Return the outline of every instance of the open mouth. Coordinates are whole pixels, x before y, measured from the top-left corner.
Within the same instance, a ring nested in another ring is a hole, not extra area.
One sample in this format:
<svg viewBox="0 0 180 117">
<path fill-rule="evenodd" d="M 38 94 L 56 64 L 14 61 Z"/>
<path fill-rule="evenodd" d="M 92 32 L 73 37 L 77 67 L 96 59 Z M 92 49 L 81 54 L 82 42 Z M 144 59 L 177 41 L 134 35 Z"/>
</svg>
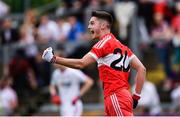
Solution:
<svg viewBox="0 0 180 117">
<path fill-rule="evenodd" d="M 89 34 L 94 34 L 94 31 L 92 30 L 88 31 L 91 33 Z"/>
</svg>

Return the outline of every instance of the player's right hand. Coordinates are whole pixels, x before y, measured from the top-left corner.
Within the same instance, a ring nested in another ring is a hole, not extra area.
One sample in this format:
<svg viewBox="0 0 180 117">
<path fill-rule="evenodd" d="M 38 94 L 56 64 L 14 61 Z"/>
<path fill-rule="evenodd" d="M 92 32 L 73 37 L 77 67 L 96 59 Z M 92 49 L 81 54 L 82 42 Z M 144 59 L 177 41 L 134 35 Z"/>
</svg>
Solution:
<svg viewBox="0 0 180 117">
<path fill-rule="evenodd" d="M 75 105 L 76 103 L 80 98 L 80 96 L 75 97 L 72 101 L 72 105 Z"/>
<path fill-rule="evenodd" d="M 55 61 L 55 56 L 54 56 L 52 47 L 49 47 L 45 50 L 44 51 L 42 57 L 42 59 L 48 62 L 50 62 L 54 63 Z"/>
<path fill-rule="evenodd" d="M 54 95 L 52 96 L 51 97 L 51 102 L 56 105 L 60 105 L 61 104 L 61 100 L 59 96 L 58 95 Z"/>
<path fill-rule="evenodd" d="M 135 94 L 134 93 L 132 97 L 133 99 L 133 109 L 135 109 L 137 107 L 139 99 L 140 99 L 140 96 Z"/>
</svg>

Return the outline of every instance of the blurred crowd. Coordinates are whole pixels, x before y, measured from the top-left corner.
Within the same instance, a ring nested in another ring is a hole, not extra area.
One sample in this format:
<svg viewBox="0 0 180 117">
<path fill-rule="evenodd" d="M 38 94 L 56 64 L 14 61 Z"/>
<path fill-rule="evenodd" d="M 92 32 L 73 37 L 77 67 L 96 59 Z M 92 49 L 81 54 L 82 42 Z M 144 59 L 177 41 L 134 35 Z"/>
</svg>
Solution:
<svg viewBox="0 0 180 117">
<path fill-rule="evenodd" d="M 161 64 L 165 75 L 163 82 L 159 89 L 157 85 L 152 82 L 148 81 L 145 83 L 139 108 L 137 111 L 142 114 L 150 114 L 155 115 L 160 114 L 164 111 L 161 108 L 161 98 L 160 91 L 167 93 L 170 99 L 168 102 L 172 103 L 171 110 L 168 112 L 179 112 L 180 108 L 180 48 L 180 2 L 177 0 L 61 0 L 59 7 L 52 11 L 44 13 L 40 13 L 35 9 L 29 9 L 24 14 L 22 20 L 15 20 L 11 17 L 11 8 L 4 2 L 0 0 L 0 39 L 1 57 L 7 55 L 8 55 L 8 60 L 2 60 L 3 71 L 1 77 L 2 81 L 0 81 L 0 115 L 10 115 L 15 114 L 12 112 L 19 112 L 18 107 L 22 106 L 21 114 L 30 115 L 35 112 L 38 107 L 44 103 L 43 99 L 47 101 L 48 93 L 44 90 L 49 85 L 53 67 L 48 63 L 41 59 L 42 52 L 46 47 L 51 46 L 55 49 L 63 49 L 65 52 L 67 57 L 73 57 L 77 58 L 82 57 L 85 53 L 89 51 L 94 42 L 89 42 L 90 38 L 87 29 L 88 22 L 92 10 L 105 10 L 113 14 L 114 20 L 112 31 L 122 43 L 129 45 L 131 32 L 132 22 L 136 18 L 136 22 L 139 38 L 137 47 L 143 56 L 142 59 L 146 58 L 147 51 L 152 51 L 158 60 L 157 64 L 145 62 L 144 65 L 150 64 L 152 67 Z M 95 70 L 95 65 L 93 65 L 83 71 L 90 75 L 97 81 L 99 76 Z M 9 100 L 3 96 L 5 92 L 9 95 Z M 4 105 L 2 103 L 8 100 L 9 102 Z M 27 111 L 22 107 L 29 107 Z M 175 65 L 176 69 L 173 68 Z"/>
</svg>

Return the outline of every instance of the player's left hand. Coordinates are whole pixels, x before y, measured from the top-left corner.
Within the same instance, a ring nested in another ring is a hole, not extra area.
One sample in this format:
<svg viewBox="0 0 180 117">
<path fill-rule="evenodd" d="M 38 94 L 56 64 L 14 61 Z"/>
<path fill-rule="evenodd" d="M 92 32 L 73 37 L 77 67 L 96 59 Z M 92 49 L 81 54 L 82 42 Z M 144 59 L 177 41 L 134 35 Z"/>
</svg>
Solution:
<svg viewBox="0 0 180 117">
<path fill-rule="evenodd" d="M 133 109 L 135 109 L 137 107 L 139 99 L 140 99 L 140 96 L 136 94 L 133 94 L 132 99 L 133 97 Z"/>
<path fill-rule="evenodd" d="M 72 104 L 75 105 L 76 103 L 80 98 L 80 96 L 75 97 L 72 101 Z"/>
</svg>

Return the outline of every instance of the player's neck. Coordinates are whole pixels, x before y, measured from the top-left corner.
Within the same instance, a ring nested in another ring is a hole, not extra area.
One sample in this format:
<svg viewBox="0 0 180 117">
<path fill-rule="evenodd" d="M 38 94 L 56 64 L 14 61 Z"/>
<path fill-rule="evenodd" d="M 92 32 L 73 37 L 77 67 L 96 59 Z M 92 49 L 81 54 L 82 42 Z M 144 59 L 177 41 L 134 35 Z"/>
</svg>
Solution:
<svg viewBox="0 0 180 117">
<path fill-rule="evenodd" d="M 111 33 L 110 30 L 103 30 L 102 32 L 101 30 L 100 39 L 102 39 L 102 37 L 105 37 L 103 36 Z"/>
</svg>

